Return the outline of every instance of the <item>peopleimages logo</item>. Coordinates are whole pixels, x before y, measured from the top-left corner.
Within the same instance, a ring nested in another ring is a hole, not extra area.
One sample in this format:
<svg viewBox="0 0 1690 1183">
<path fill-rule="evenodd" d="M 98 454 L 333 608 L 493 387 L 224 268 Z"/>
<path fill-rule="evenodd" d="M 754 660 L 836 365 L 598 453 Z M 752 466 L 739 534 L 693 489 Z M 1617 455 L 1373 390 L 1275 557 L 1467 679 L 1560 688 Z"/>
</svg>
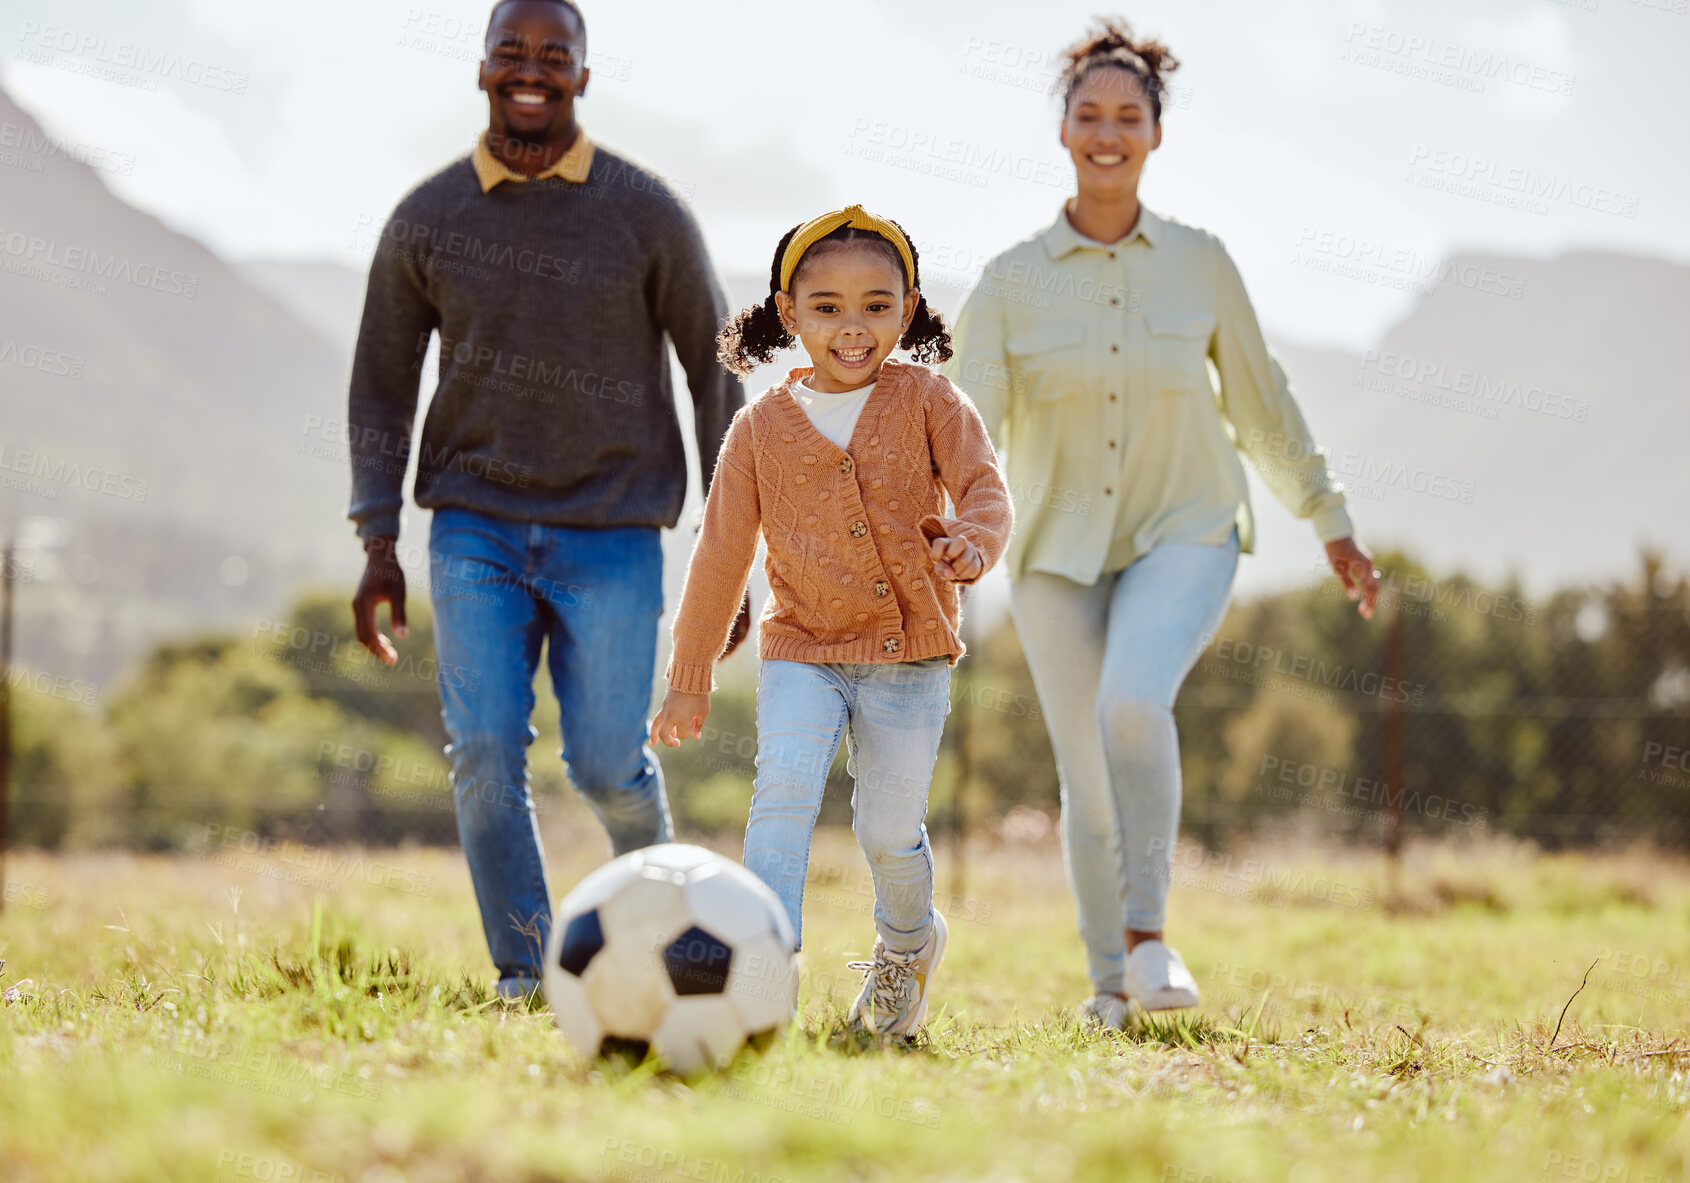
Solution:
<svg viewBox="0 0 1690 1183">
<path fill-rule="evenodd" d="M 245 94 L 249 83 L 250 74 L 172 52 L 154 50 L 134 42 L 26 20 L 18 39 L 38 49 L 72 55 L 158 78 L 173 78 L 183 82 L 233 94 Z"/>
<path fill-rule="evenodd" d="M 63 246 L 55 240 L 0 228 L 0 252 L 26 263 L 61 269 L 192 299 L 197 296 L 199 276 L 155 264 L 141 263 L 112 254 L 102 254 L 99 249 L 81 245 Z"/>
</svg>

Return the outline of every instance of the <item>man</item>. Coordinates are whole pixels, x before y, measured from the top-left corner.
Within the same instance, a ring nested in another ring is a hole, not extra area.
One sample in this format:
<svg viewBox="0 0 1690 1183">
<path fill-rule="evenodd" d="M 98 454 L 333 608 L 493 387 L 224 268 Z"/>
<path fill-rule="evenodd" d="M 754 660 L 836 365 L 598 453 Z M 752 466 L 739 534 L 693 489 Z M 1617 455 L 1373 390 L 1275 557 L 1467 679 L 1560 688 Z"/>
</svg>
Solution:
<svg viewBox="0 0 1690 1183">
<path fill-rule="evenodd" d="M 660 527 L 676 525 L 687 477 L 663 338 L 669 336 L 688 377 L 701 462 L 707 476 L 744 391 L 717 362 L 715 336 L 728 307 L 691 214 L 663 181 L 591 140 L 577 122 L 574 104 L 588 84 L 585 21 L 570 0 L 500 0 L 491 13 L 478 84 L 489 103 L 489 126 L 472 153 L 425 181 L 402 200 L 387 224 L 371 270 L 350 387 L 351 511 L 369 559 L 352 604 L 358 640 L 390 665 L 397 653 L 376 625 L 376 606 L 388 602 L 394 635 L 405 636 L 404 577 L 394 554 L 422 362 L 432 332 L 440 335 L 439 383 L 423 428 L 415 487 L 416 504 L 433 511 L 430 554 L 437 662 L 458 824 L 502 998 L 532 995 L 550 922 L 549 894 L 526 769 L 534 677 L 543 641 L 561 712 L 562 752 L 573 782 L 605 825 L 616 854 L 672 838 L 661 771 L 643 740 L 662 605 Z"/>
</svg>

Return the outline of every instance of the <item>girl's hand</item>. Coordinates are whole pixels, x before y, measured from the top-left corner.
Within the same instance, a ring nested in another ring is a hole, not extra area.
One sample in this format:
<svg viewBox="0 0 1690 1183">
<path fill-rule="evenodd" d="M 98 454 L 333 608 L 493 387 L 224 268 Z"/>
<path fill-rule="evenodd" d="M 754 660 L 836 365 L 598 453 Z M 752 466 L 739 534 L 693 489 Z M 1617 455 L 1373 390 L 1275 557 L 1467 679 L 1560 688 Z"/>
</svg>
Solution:
<svg viewBox="0 0 1690 1183">
<path fill-rule="evenodd" d="M 937 572 L 941 578 L 954 582 L 970 582 L 980 577 L 984 569 L 983 558 L 975 545 L 963 538 L 942 536 L 930 540 L 930 554 Z"/>
<path fill-rule="evenodd" d="M 682 737 L 677 734 L 677 729 L 683 730 L 693 738 L 701 739 L 704 722 L 710 712 L 710 695 L 679 692 L 671 688 L 667 691 L 660 709 L 652 721 L 649 738 L 652 745 L 661 744 L 672 747 L 680 746 Z"/>
<path fill-rule="evenodd" d="M 1331 567 L 1341 581 L 1350 599 L 1359 600 L 1358 611 L 1362 618 L 1368 620 L 1372 618 L 1378 595 L 1380 573 L 1374 566 L 1372 555 L 1352 538 L 1344 538 L 1324 544 Z"/>
</svg>

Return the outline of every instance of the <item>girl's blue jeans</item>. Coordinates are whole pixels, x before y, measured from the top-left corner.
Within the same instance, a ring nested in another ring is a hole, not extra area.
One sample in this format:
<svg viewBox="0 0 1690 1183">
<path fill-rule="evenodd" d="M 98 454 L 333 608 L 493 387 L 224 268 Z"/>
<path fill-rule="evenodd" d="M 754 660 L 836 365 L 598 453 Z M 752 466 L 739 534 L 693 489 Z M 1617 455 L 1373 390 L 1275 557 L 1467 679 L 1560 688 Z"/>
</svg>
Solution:
<svg viewBox="0 0 1690 1183">
<path fill-rule="evenodd" d="M 854 778 L 853 829 L 869 865 L 875 896 L 873 921 L 887 949 L 904 952 L 924 945 L 932 922 L 933 864 L 924 822 L 931 779 L 950 702 L 949 657 L 892 664 L 816 664 L 779 660 L 763 660 L 758 687 L 758 747 L 753 796 L 745 839 L 744 864 L 772 888 L 786 906 L 795 932 L 801 936 L 801 912 L 812 835 L 829 771 L 842 738 L 847 744 L 848 768 Z"/>
</svg>

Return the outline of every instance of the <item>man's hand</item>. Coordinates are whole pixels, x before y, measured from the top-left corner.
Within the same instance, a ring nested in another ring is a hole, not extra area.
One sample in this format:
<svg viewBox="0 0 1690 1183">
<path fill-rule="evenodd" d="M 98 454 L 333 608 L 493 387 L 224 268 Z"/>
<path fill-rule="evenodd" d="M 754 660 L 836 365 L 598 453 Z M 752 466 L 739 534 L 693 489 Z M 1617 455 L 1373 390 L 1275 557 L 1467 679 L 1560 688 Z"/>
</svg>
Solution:
<svg viewBox="0 0 1690 1183">
<path fill-rule="evenodd" d="M 683 730 L 693 738 L 701 739 L 703 725 L 710 712 L 710 695 L 678 692 L 672 688 L 667 691 L 662 704 L 651 725 L 649 737 L 651 743 L 674 747 L 680 746 L 682 736 L 677 735 L 677 729 Z"/>
<path fill-rule="evenodd" d="M 1350 599 L 1359 601 L 1358 610 L 1363 619 L 1371 620 L 1378 596 L 1380 572 L 1375 568 L 1372 555 L 1352 538 L 1344 538 L 1325 543 L 1325 549 L 1331 567 L 1342 583 Z"/>
<path fill-rule="evenodd" d="M 948 581 L 967 583 L 979 578 L 984 569 L 983 557 L 975 546 L 964 538 L 947 536 L 930 539 L 930 554 L 939 577 Z"/>
<path fill-rule="evenodd" d="M 751 608 L 749 588 L 745 594 L 738 614 L 734 622 L 721 658 L 725 658 L 731 655 L 749 634 L 751 623 Z"/>
<path fill-rule="evenodd" d="M 365 545 L 367 564 L 351 603 L 357 640 L 370 652 L 390 667 L 397 663 L 397 652 L 388 638 L 379 631 L 376 616 L 377 605 L 385 601 L 389 605 L 391 625 L 395 636 L 401 638 L 407 635 L 405 608 L 406 588 L 404 574 L 396 555 L 396 537 L 380 536 L 368 540 Z"/>
</svg>

